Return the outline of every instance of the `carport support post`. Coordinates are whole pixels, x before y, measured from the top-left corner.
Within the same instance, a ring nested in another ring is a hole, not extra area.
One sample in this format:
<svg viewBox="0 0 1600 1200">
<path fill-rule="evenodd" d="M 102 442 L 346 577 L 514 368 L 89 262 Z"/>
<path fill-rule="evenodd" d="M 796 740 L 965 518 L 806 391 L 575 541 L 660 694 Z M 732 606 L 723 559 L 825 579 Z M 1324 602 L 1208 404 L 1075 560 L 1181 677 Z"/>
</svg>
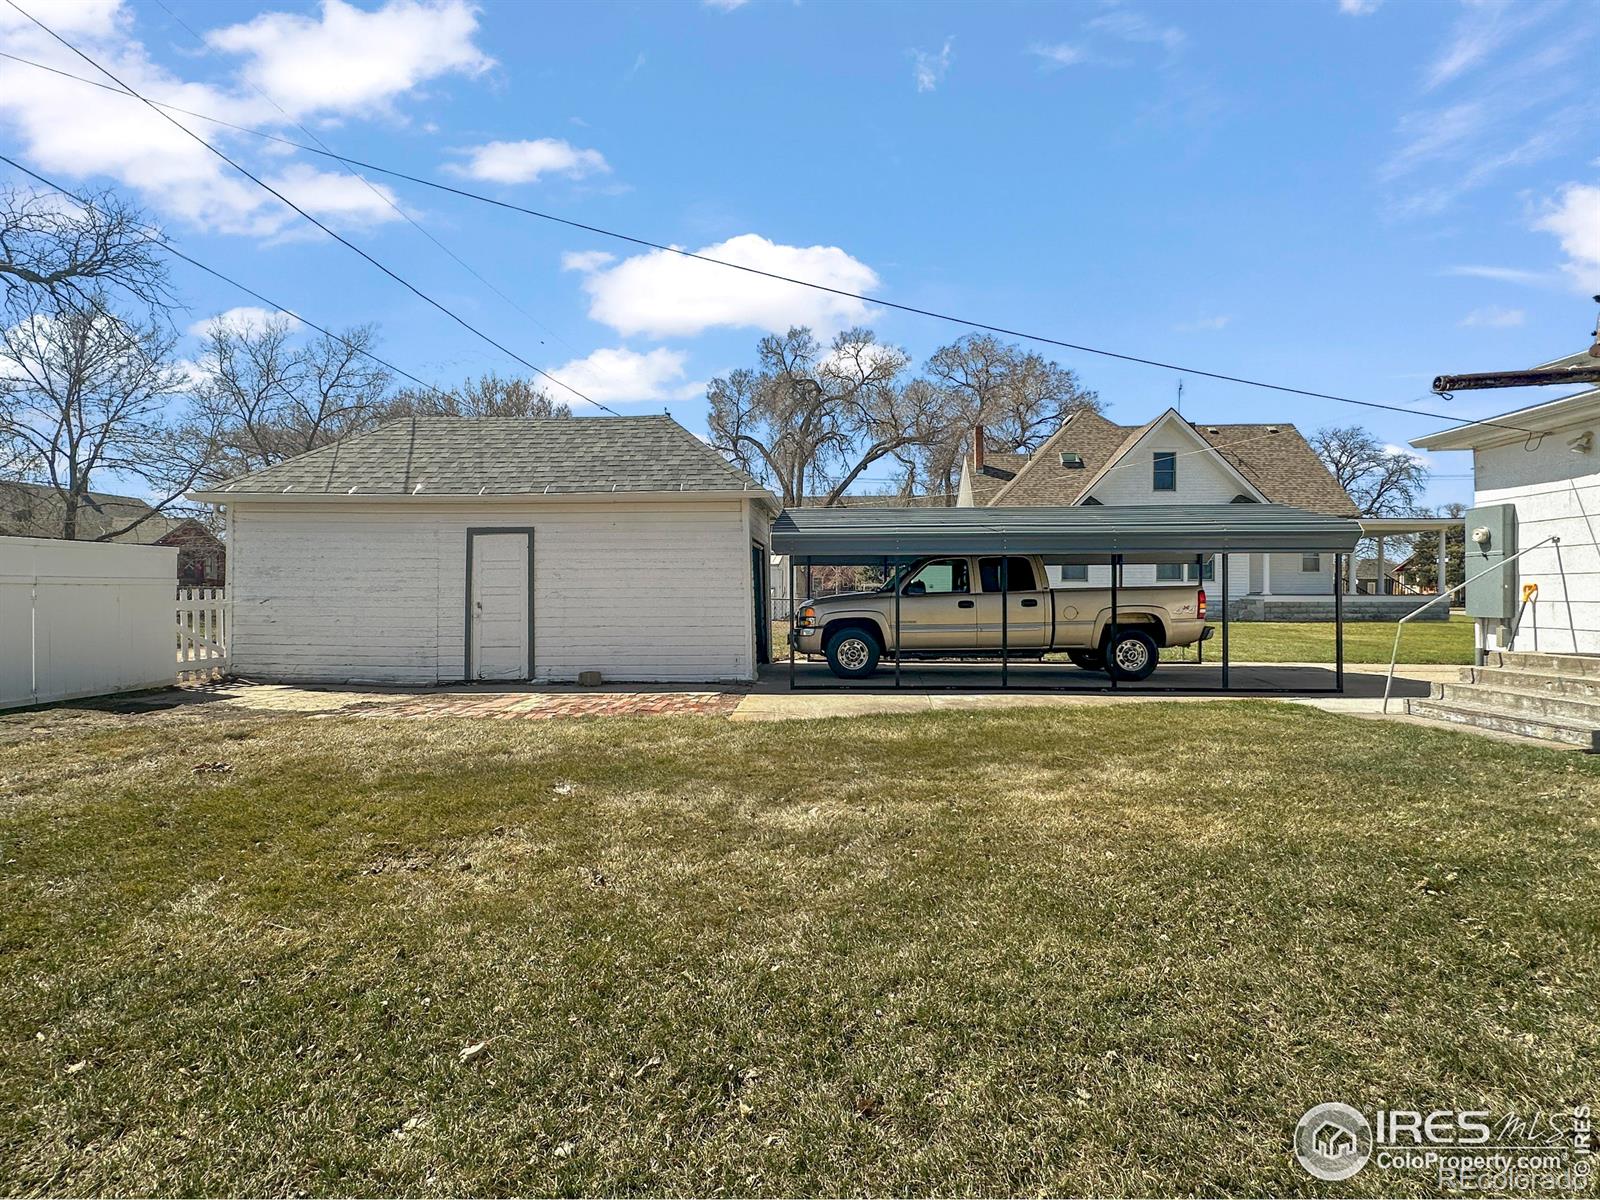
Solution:
<svg viewBox="0 0 1600 1200">
<path fill-rule="evenodd" d="M 894 566 L 893 583 L 895 599 L 894 607 L 895 675 L 895 686 L 898 690 L 902 685 L 901 667 L 903 642 L 901 624 L 901 597 L 903 564 L 896 562 Z"/>
<path fill-rule="evenodd" d="M 1345 556 L 1336 554 L 1333 573 L 1334 579 L 1333 593 L 1335 622 L 1336 680 L 1335 690 L 1342 694 L 1344 690 L 1344 642 L 1342 592 L 1339 581 L 1342 562 Z M 1355 561 L 1351 558 L 1352 571 Z"/>
<path fill-rule="evenodd" d="M 1002 606 L 1001 617 L 1001 629 L 1002 689 L 1009 686 L 1008 665 L 1008 555 L 1003 549 L 1000 560 L 1000 585 Z M 981 568 L 979 574 L 980 590 L 982 585 Z"/>
<path fill-rule="evenodd" d="M 1220 596 L 1221 608 L 1221 689 L 1227 690 L 1230 686 L 1229 621 L 1229 555 L 1225 552 L 1221 556 L 1221 592 Z"/>
<path fill-rule="evenodd" d="M 797 590 L 798 564 L 795 558 L 791 555 L 788 561 L 788 568 L 790 575 L 788 582 L 791 611 L 790 619 L 789 656 L 789 689 L 794 691 L 795 681 L 796 641 L 798 630 L 798 614 L 800 605 Z"/>
<path fill-rule="evenodd" d="M 1109 627 L 1104 658 L 1110 686 L 1114 691 L 1117 687 L 1117 678 L 1114 661 L 1114 653 L 1117 635 L 1118 593 L 1121 556 L 1113 554 L 1111 559 L 1110 614 Z"/>
</svg>

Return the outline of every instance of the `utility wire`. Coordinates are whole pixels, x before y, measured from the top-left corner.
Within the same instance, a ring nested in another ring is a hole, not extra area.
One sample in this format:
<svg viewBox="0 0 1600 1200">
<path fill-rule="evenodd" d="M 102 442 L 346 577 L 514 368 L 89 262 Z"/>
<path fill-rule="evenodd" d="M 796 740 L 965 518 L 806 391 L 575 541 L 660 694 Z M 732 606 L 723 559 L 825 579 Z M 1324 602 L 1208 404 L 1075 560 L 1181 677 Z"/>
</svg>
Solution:
<svg viewBox="0 0 1600 1200">
<path fill-rule="evenodd" d="M 861 302 L 965 327 L 1088 354 L 1276 392 L 1413 416 L 1422 416 L 1464 427 L 1471 426 L 1502 428 L 1534 437 L 1538 431 L 1488 418 L 1473 419 L 1288 386 L 1089 346 L 888 300 L 693 252 L 667 244 L 545 212 L 407 172 L 344 155 L 174 105 L 165 104 L 3 51 L 1 57 L 106 90 L 130 95 L 155 108 L 165 108 L 256 137 L 459 197 L 634 245 Z"/>
<path fill-rule="evenodd" d="M 524 358 L 478 328 L 304 209 L 207 140 L 196 133 L 124 82 L 108 69 L 24 9 L 14 0 L 5 0 L 10 6 L 55 40 L 158 115 L 332 238 L 471 333 L 542 377 L 558 385 L 584 401 L 615 416 L 620 414 Z M 331 157 L 341 157 L 326 151 L 313 151 Z"/>
<path fill-rule="evenodd" d="M 265 296 L 237 280 L 187 254 L 165 238 L 146 234 L 145 240 L 161 247 L 175 257 L 237 289 L 246 295 L 275 310 L 284 312 L 316 331 L 335 340 L 350 350 L 368 358 L 397 375 L 412 382 L 443 399 L 449 399 L 449 394 L 384 359 L 367 349 L 301 315 L 291 308 Z M 72 200 L 87 210 L 96 211 L 96 205 L 57 182 L 43 176 L 4 154 L 0 154 L 0 160 L 26 176 Z M 107 317 L 112 315 L 101 310 Z"/>
<path fill-rule="evenodd" d="M 401 207 L 390 195 L 337 156 L 329 144 L 311 129 L 296 119 L 268 93 L 246 75 L 245 82 L 286 120 L 328 154 L 332 155 L 346 174 L 362 183 L 371 193 L 493 293 L 537 327 L 544 330 L 574 353 L 578 353 L 575 347 L 558 333 L 542 322 L 493 283 Z M 201 47 L 205 46 L 205 39 L 162 0 L 154 0 L 168 17 L 186 31 Z M 90 80 L 80 80 L 113 92 L 118 90 Z"/>
</svg>

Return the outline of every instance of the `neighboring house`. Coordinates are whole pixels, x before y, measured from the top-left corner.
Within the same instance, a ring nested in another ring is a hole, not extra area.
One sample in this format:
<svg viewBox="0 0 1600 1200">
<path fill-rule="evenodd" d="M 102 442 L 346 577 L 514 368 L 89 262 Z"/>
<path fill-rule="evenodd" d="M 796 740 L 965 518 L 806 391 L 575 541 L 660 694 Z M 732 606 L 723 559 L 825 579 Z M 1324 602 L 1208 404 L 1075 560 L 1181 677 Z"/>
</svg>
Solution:
<svg viewBox="0 0 1600 1200">
<path fill-rule="evenodd" d="M 963 462 L 957 502 L 963 506 L 1040 506 L 1259 503 L 1281 504 L 1332 515 L 1356 517 L 1357 508 L 1293 424 L 1221 424 L 1191 423 L 1171 408 L 1141 426 L 1122 426 L 1089 409 L 1075 413 L 1033 454 L 996 453 L 983 447 L 981 429 L 975 433 L 974 450 Z M 1234 554 L 1227 561 L 1233 616 L 1301 616 L 1308 596 L 1326 600 L 1331 613 L 1334 561 L 1329 555 Z M 1126 585 L 1189 584 L 1218 577 L 1215 557 L 1202 566 L 1129 564 L 1123 572 Z M 1110 566 L 1051 567 L 1052 580 L 1059 586 L 1107 586 Z"/>
<path fill-rule="evenodd" d="M 192 517 L 156 513 L 148 503 L 137 498 L 91 491 L 83 497 L 76 514 L 77 540 L 174 547 L 178 549 L 177 580 L 178 586 L 209 588 L 226 586 L 226 552 L 223 542 L 201 522 Z M 64 503 L 59 492 L 51 486 L 0 480 L 0 535 L 60 539 L 64 528 Z"/>
<path fill-rule="evenodd" d="M 1384 563 L 1385 582 L 1381 594 L 1392 595 L 1420 591 L 1411 576 L 1414 559 L 1409 557 L 1397 563 Z M 1378 572 L 1378 562 L 1372 558 L 1357 559 L 1356 566 L 1358 585 L 1357 595 L 1375 595 L 1380 593 L 1376 583 Z"/>
<path fill-rule="evenodd" d="M 234 671 L 246 677 L 429 685 L 467 680 L 570 681 L 589 671 L 626 681 L 752 680 L 769 649 L 765 573 L 775 498 L 670 417 L 564 419 L 423 417 L 400 420 L 192 495 L 226 508 L 231 552 L 231 653 Z"/>
<path fill-rule="evenodd" d="M 1476 620 L 1479 649 L 1600 654 L 1600 421 L 1600 387 L 1415 439 L 1411 445 L 1429 451 L 1472 451 L 1476 507 L 1466 515 L 1465 572 L 1468 579 L 1467 610 Z M 1520 550 L 1529 550 L 1523 557 L 1473 583 L 1471 578 Z M 1594 360 L 1581 353 L 1544 366 L 1592 364 Z M 1537 584 L 1537 593 L 1524 603 L 1523 590 Z M 1555 535 L 1561 543 L 1528 549 Z"/>
</svg>

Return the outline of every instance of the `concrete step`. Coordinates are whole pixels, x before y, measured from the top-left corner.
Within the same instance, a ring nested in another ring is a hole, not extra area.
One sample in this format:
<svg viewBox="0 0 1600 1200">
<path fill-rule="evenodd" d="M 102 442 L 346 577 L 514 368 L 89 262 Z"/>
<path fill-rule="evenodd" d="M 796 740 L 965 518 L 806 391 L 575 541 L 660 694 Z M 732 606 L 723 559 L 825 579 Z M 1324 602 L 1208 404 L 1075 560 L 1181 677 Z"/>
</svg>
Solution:
<svg viewBox="0 0 1600 1200">
<path fill-rule="evenodd" d="M 1549 653 L 1493 651 L 1485 655 L 1486 666 L 1570 676 L 1600 677 L 1600 655 L 1588 655 Z"/>
<path fill-rule="evenodd" d="M 1540 719 L 1549 718 L 1588 724 L 1593 729 L 1600 730 L 1600 698 L 1559 694 L 1542 690 L 1525 690 L 1496 685 L 1457 683 L 1436 684 L 1433 698 L 1452 703 L 1459 703 L 1526 715 Z"/>
<path fill-rule="evenodd" d="M 1590 752 L 1600 750 L 1600 740 L 1595 729 L 1584 723 L 1556 718 L 1542 718 L 1524 713 L 1513 712 L 1474 703 L 1440 699 L 1408 699 L 1405 711 L 1410 715 L 1432 720 L 1506 733 L 1579 747 Z"/>
<path fill-rule="evenodd" d="M 1532 692 L 1536 691 L 1576 697 L 1593 697 L 1600 700 L 1600 675 L 1566 675 L 1534 671 L 1510 667 L 1463 667 L 1458 674 L 1463 684 L 1479 684 L 1487 690 L 1508 689 Z"/>
</svg>

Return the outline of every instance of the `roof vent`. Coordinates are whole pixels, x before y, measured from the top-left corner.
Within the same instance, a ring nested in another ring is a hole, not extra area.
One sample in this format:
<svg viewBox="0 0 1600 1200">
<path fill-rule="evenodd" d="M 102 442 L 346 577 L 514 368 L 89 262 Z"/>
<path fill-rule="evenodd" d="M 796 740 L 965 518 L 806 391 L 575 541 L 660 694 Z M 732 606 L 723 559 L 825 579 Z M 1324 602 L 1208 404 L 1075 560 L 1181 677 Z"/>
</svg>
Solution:
<svg viewBox="0 0 1600 1200">
<path fill-rule="evenodd" d="M 1060 455 L 1060 462 L 1063 468 L 1078 469 L 1082 469 L 1085 465 L 1083 458 L 1079 453 L 1068 451 L 1063 451 Z"/>
<path fill-rule="evenodd" d="M 1208 435 L 1216 436 L 1220 434 L 1220 429 L 1216 427 L 1207 427 L 1206 431 Z"/>
<path fill-rule="evenodd" d="M 1267 426 L 1267 432 L 1270 434 L 1276 434 L 1280 432 L 1280 427 L 1275 425 Z"/>
</svg>

